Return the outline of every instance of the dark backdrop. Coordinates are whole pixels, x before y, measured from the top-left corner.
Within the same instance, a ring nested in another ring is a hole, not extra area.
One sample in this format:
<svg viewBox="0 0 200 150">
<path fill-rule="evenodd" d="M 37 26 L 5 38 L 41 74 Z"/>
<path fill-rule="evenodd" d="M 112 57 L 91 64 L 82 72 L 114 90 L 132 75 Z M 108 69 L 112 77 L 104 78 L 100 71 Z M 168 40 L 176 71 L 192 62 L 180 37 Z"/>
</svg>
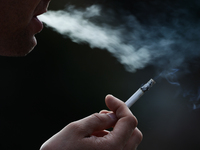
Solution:
<svg viewBox="0 0 200 150">
<path fill-rule="evenodd" d="M 1 68 L 0 79 L 0 88 L 1 92 L 0 97 L 1 101 L 0 108 L 0 124 L 1 128 L 0 133 L 1 138 L 0 147 L 1 150 L 21 149 L 27 149 L 32 150 L 39 149 L 42 143 L 69 123 L 75 120 L 82 118 L 106 108 L 104 99 L 107 94 L 112 94 L 124 101 L 130 97 L 143 83 L 156 76 L 157 72 L 153 66 L 149 66 L 134 73 L 127 72 L 121 64 L 106 50 L 92 49 L 86 44 L 76 44 L 58 34 L 50 29 L 45 28 L 41 34 L 37 34 L 38 44 L 34 51 L 25 57 L 18 58 L 0 57 L 0 64 Z M 131 108 L 132 112 L 135 114 L 139 121 L 138 128 L 143 132 L 144 138 L 138 149 L 143 150 L 147 149 L 154 150 L 176 150 L 199 149 L 200 131 L 200 109 L 193 110 L 188 105 L 188 98 L 184 98 L 180 93 L 180 87 L 170 84 L 164 79 L 160 81 Z M 146 7 L 146 11 L 140 11 L 142 4 L 151 6 L 153 1 L 142 0 L 138 1 L 123 1 L 122 4 L 118 1 L 92 1 L 74 0 L 72 3 L 65 0 L 57 0 L 51 2 L 50 9 L 60 9 L 64 8 L 65 4 L 74 4 L 83 6 L 95 3 L 100 3 L 109 7 L 129 9 L 139 17 L 140 15 L 148 17 L 151 8 Z M 187 82 L 191 75 L 181 79 L 183 83 Z M 182 3 L 187 7 L 187 1 L 175 1 Z M 198 70 L 193 76 L 198 80 Z M 161 4 L 167 1 L 160 1 Z M 145 20 L 141 19 L 145 24 Z"/>
</svg>

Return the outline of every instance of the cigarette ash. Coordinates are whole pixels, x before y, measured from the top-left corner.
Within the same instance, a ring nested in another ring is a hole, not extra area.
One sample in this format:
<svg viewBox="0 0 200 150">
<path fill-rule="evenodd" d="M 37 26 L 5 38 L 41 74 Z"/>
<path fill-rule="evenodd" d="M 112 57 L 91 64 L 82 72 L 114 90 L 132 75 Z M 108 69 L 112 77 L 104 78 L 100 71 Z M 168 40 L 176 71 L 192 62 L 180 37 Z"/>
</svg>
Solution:
<svg viewBox="0 0 200 150">
<path fill-rule="evenodd" d="M 143 85 L 140 89 L 144 92 L 148 91 L 156 82 L 152 79 L 150 79 L 147 83 Z"/>
</svg>

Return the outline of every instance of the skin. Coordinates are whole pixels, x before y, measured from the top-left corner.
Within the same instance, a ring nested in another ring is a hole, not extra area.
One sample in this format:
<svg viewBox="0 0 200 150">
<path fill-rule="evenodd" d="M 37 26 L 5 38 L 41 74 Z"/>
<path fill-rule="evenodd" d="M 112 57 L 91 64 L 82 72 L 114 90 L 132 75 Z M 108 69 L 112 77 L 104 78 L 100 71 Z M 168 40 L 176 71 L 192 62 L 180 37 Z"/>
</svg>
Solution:
<svg viewBox="0 0 200 150">
<path fill-rule="evenodd" d="M 45 12 L 47 8 L 49 1 L 50 0 L 0 0 L 0 55 L 9 56 L 22 56 L 26 55 L 36 46 L 37 42 L 34 35 L 41 31 L 35 24 L 34 16 L 38 15 Z"/>
<path fill-rule="evenodd" d="M 59 132 L 54 135 L 41 146 L 40 150 L 135 150 L 140 143 L 142 139 L 142 134 L 137 127 L 137 119 L 131 112 L 125 104 L 125 103 L 114 97 L 109 94 L 105 99 L 106 105 L 111 111 L 103 110 L 99 113 L 94 114 L 85 118 L 71 123 L 65 127 Z M 7 56 L 25 56 L 36 46 L 37 42 L 35 36 L 35 34 L 39 33 L 42 29 L 41 23 L 35 17 L 47 11 L 49 0 L 0 0 L 0 55 Z M 110 128 L 113 127 L 113 131 L 107 131 L 106 129 Z"/>
<path fill-rule="evenodd" d="M 109 94 L 105 99 L 106 105 L 111 111 L 104 110 L 99 113 L 96 113 L 79 121 L 73 122 L 68 125 L 59 132 L 52 137 L 43 144 L 40 150 L 135 150 L 140 143 L 142 139 L 142 134 L 137 127 L 137 120 L 125 104 L 125 103 L 114 97 Z M 114 127 L 112 131 L 110 132 L 104 129 L 112 128 L 110 127 Z"/>
</svg>

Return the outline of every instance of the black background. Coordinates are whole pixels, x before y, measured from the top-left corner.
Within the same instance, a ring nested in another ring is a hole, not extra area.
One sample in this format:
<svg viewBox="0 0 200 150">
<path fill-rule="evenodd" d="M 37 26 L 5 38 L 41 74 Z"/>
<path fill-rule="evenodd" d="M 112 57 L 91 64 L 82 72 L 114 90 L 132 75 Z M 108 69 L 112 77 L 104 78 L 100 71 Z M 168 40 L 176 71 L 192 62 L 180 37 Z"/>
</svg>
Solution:
<svg viewBox="0 0 200 150">
<path fill-rule="evenodd" d="M 141 85 L 157 75 L 157 71 L 153 66 L 149 66 L 134 73 L 127 72 L 121 64 L 106 50 L 92 49 L 86 44 L 78 44 L 74 43 L 48 28 L 44 28 L 43 32 L 37 35 L 38 44 L 34 51 L 29 54 L 25 57 L 16 58 L 4 57 L 0 57 L 0 66 L 1 70 L 0 77 L 0 96 L 1 102 L 0 107 L 1 115 L 0 124 L 1 128 L 0 133 L 1 138 L 0 149 L 4 150 L 17 149 L 27 149 L 32 150 L 39 149 L 42 143 L 69 123 L 82 118 L 106 108 L 104 99 L 107 94 L 111 94 L 119 98 L 124 101 L 130 97 Z M 180 93 L 180 87 L 169 84 L 165 79 L 161 80 L 132 107 L 131 110 L 137 118 L 139 122 L 138 128 L 143 132 L 144 138 L 138 149 L 139 150 L 173 150 L 182 149 L 180 150 L 192 149 L 196 150 L 200 148 L 200 109 L 192 110 L 188 105 L 188 98 L 184 98 Z M 155 17 L 164 10 L 163 5 L 170 4 L 174 6 L 197 10 L 193 1 L 152 1 L 148 0 L 132 1 L 127 0 L 121 1 L 105 1 L 75 0 L 71 1 L 61 0 L 51 1 L 49 9 L 56 10 L 65 8 L 65 4 L 75 4 L 78 6 L 90 6 L 88 5 L 99 3 L 107 7 L 118 9 L 119 8 L 130 10 L 142 23 L 146 24 L 150 22 L 150 15 Z M 197 70 L 193 75 L 185 76 L 180 79 L 183 84 L 190 82 L 191 78 L 195 79 L 194 83 L 199 80 L 199 73 Z"/>
</svg>

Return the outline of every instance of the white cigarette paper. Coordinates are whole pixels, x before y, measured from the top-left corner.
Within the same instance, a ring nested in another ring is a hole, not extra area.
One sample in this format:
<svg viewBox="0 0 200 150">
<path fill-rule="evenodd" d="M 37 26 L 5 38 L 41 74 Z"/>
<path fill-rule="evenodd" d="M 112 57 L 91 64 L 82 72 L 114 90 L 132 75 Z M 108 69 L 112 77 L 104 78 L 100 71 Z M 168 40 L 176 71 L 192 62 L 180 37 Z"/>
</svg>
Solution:
<svg viewBox="0 0 200 150">
<path fill-rule="evenodd" d="M 135 92 L 125 103 L 126 104 L 129 109 L 141 96 L 153 86 L 156 82 L 152 79 L 150 79 L 150 80 Z"/>
</svg>

